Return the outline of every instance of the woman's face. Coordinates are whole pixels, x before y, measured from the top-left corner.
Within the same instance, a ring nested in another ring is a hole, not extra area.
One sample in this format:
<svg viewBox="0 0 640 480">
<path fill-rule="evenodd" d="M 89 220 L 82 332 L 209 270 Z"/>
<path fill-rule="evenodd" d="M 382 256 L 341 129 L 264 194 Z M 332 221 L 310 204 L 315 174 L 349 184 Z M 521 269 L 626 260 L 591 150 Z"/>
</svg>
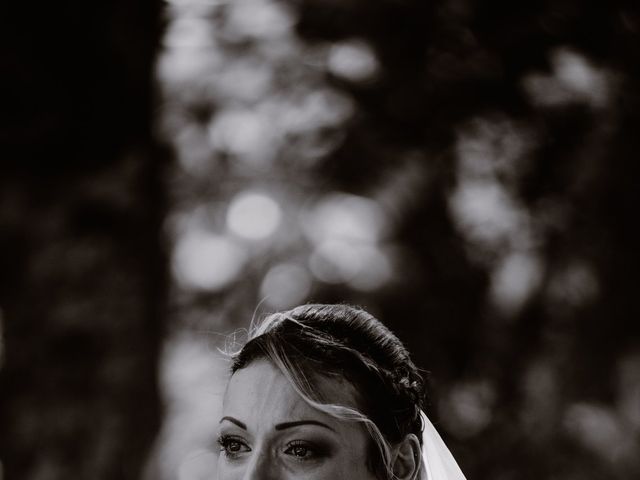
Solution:
<svg viewBox="0 0 640 480">
<path fill-rule="evenodd" d="M 366 467 L 367 434 L 359 424 L 339 420 L 310 406 L 294 391 L 289 382 L 276 367 L 266 360 L 259 360 L 236 372 L 231 378 L 224 397 L 222 417 L 219 426 L 221 451 L 218 462 L 218 480 L 274 479 L 281 480 L 376 480 Z M 320 387 L 325 395 L 340 404 L 356 407 L 352 387 L 349 383 L 326 379 L 321 382 Z"/>
</svg>

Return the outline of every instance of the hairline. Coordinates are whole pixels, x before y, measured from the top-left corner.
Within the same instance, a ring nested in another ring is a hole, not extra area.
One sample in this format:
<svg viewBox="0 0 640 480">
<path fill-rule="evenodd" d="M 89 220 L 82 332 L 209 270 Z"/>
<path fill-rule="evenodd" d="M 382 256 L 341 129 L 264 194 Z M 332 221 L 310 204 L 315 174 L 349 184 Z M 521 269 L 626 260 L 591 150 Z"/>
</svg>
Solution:
<svg viewBox="0 0 640 480">
<path fill-rule="evenodd" d="M 340 381 L 349 386 L 355 406 L 344 405 L 337 403 L 322 403 L 326 400 L 322 398 L 315 400 L 310 395 L 321 396 L 321 392 L 316 390 L 303 371 L 294 367 L 288 362 L 286 356 L 274 350 L 260 348 L 260 354 L 251 359 L 241 367 L 234 370 L 231 376 L 238 371 L 247 368 L 258 361 L 266 361 L 270 363 L 282 373 L 297 394 L 311 407 L 334 418 L 345 421 L 349 421 L 360 424 L 364 429 L 370 442 L 366 450 L 366 465 L 375 476 L 379 473 L 373 468 L 376 463 L 374 455 L 379 454 L 382 458 L 382 462 L 387 478 L 391 478 L 391 453 L 392 445 L 388 442 L 375 422 L 362 412 L 362 398 L 353 382 L 344 378 L 335 378 L 322 372 L 311 372 L 312 377 L 332 381 Z M 306 392 L 304 385 L 296 376 L 297 373 L 303 374 L 305 382 L 310 387 L 310 392 Z M 267 341 L 267 347 L 276 348 L 273 343 Z M 263 332 L 250 339 L 252 340 L 267 332 Z"/>
</svg>

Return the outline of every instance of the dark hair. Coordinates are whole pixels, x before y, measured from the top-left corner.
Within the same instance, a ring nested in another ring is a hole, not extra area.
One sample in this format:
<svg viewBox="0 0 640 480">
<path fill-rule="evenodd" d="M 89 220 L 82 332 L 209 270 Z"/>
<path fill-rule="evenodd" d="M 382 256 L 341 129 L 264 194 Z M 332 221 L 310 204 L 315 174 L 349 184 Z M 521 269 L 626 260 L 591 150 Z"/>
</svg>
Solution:
<svg viewBox="0 0 640 480">
<path fill-rule="evenodd" d="M 313 385 L 318 376 L 346 379 L 356 389 L 359 412 L 365 419 L 373 436 L 381 435 L 388 446 L 399 443 L 408 434 L 415 434 L 421 443 L 422 420 L 420 413 L 423 407 L 425 391 L 423 379 L 400 340 L 376 318 L 362 309 L 346 305 L 328 305 L 310 304 L 268 316 L 256 330 L 239 353 L 235 355 L 232 366 L 232 374 L 261 358 L 271 359 L 295 385 L 297 390 L 317 404 L 325 405 L 331 402 Z M 388 452 L 380 452 L 380 439 L 373 438 L 378 442 L 378 449 L 373 441 L 366 461 L 372 472 L 382 479 L 389 478 Z"/>
</svg>

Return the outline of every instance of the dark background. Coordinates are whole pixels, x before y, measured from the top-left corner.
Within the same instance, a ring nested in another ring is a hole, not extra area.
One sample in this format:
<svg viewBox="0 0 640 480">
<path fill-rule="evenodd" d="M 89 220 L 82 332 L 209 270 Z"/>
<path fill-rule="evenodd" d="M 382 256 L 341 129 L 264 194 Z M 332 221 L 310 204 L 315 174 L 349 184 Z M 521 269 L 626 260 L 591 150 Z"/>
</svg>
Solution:
<svg viewBox="0 0 640 480">
<path fill-rule="evenodd" d="M 163 344 L 180 330 L 227 331 L 247 324 L 261 297 L 260 282 L 272 263 L 293 254 L 304 256 L 312 241 L 253 248 L 250 262 L 223 286 L 190 290 L 178 281 L 171 246 L 179 240 L 179 228 L 165 226 L 178 213 L 206 204 L 216 217 L 241 187 L 267 181 L 285 203 L 292 191 L 317 199 L 336 191 L 383 201 L 372 193 L 387 189 L 398 207 L 385 241 L 394 252 L 393 279 L 374 289 L 357 288 L 345 281 L 314 278 L 302 301 L 349 301 L 370 308 L 404 339 L 420 365 L 431 373 L 430 413 L 469 479 L 632 479 L 640 475 L 640 341 L 638 333 L 638 196 L 640 17 L 634 2 L 574 1 L 543 2 L 382 0 L 307 0 L 285 3 L 293 21 L 287 38 L 298 50 L 358 38 L 376 54 L 378 69 L 373 78 L 356 81 L 328 68 L 299 78 L 300 86 L 318 82 L 349 99 L 353 111 L 347 118 L 313 131 L 339 140 L 305 166 L 284 149 L 267 171 L 244 166 L 237 152 L 213 148 L 186 174 L 178 129 L 214 122 L 227 107 L 213 75 L 181 83 L 154 68 L 172 47 L 161 39 L 180 15 L 181 2 L 121 1 L 30 5 L 16 2 L 3 6 L 0 18 L 0 332 L 0 458 L 4 479 L 100 479 L 139 478 L 168 408 L 157 380 Z M 226 3 L 209 10 L 188 13 L 210 24 L 217 42 L 202 54 L 234 59 L 265 55 L 262 62 L 305 62 L 303 57 L 268 57 L 257 33 L 235 34 Z M 482 205 L 483 194 L 497 193 L 496 222 L 476 223 L 474 205 Z M 508 202 L 517 219 L 504 226 L 500 206 Z M 293 89 L 288 70 L 275 68 L 283 77 L 282 92 Z M 409 172 L 394 189 L 386 181 L 399 172 Z"/>
</svg>

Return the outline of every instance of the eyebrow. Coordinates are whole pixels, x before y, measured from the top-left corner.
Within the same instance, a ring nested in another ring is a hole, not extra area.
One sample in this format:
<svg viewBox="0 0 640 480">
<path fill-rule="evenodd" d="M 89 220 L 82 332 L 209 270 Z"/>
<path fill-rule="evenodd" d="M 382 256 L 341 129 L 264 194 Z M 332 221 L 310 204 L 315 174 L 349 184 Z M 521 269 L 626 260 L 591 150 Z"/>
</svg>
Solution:
<svg viewBox="0 0 640 480">
<path fill-rule="evenodd" d="M 242 422 L 232 417 L 227 416 L 223 416 L 225 417 L 222 417 L 219 423 L 221 423 L 226 420 L 232 423 L 245 430 L 247 430 L 247 425 Z"/>
<path fill-rule="evenodd" d="M 318 421 L 312 420 L 303 420 L 299 421 L 285 422 L 275 425 L 275 430 L 278 431 L 305 425 L 314 425 L 322 427 L 330 430 L 336 432 L 333 428 L 326 424 Z M 226 416 L 221 419 L 219 423 L 221 423 L 226 420 L 232 423 L 245 430 L 247 430 L 247 426 L 239 420 L 228 416 Z"/>
<path fill-rule="evenodd" d="M 300 421 L 285 422 L 276 425 L 275 428 L 277 430 L 282 430 L 299 426 L 306 425 L 314 425 L 322 427 L 331 430 L 336 431 L 328 425 L 324 423 L 318 421 L 310 420 L 302 420 Z"/>
</svg>

